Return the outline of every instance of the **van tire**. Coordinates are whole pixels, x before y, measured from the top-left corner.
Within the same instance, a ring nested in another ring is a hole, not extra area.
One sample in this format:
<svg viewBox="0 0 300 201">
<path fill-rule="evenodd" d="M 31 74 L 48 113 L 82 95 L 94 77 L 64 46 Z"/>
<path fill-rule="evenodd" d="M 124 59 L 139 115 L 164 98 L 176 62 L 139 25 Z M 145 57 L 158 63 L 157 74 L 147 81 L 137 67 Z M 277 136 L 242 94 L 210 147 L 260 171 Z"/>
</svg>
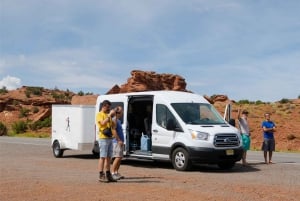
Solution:
<svg viewBox="0 0 300 201">
<path fill-rule="evenodd" d="M 176 148 L 172 153 L 172 159 L 171 157 L 173 167 L 178 171 L 185 171 L 190 169 L 192 165 L 190 158 L 189 160 L 189 155 L 187 151 L 184 148 L 180 147 L 178 148 Z"/>
<path fill-rule="evenodd" d="M 59 158 L 63 156 L 63 154 L 64 150 L 60 149 L 60 145 L 58 141 L 56 141 L 58 140 L 54 141 L 52 148 L 53 149 L 53 153 L 54 157 Z"/>
</svg>

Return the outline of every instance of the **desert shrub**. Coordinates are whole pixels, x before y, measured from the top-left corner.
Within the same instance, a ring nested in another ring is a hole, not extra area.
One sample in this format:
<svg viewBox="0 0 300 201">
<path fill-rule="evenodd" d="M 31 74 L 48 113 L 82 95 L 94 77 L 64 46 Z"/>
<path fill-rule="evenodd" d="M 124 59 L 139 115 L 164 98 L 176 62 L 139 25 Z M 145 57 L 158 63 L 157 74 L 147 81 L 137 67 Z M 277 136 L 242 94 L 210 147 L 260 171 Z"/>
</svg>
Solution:
<svg viewBox="0 0 300 201">
<path fill-rule="evenodd" d="M 78 94 L 79 96 L 83 96 L 84 94 L 84 92 L 83 91 L 79 91 Z"/>
<path fill-rule="evenodd" d="M 55 92 L 54 93 L 53 91 L 52 96 L 55 100 L 64 100 L 65 99 L 65 95 L 63 94 L 59 94 Z"/>
<path fill-rule="evenodd" d="M 12 104 L 13 106 L 17 106 L 19 103 L 19 101 L 17 100 L 13 100 Z"/>
<path fill-rule="evenodd" d="M 300 95 L 299 94 L 298 99 L 300 99 Z"/>
<path fill-rule="evenodd" d="M 297 137 L 293 134 L 288 134 L 287 138 L 288 140 L 292 140 L 296 138 Z"/>
<path fill-rule="evenodd" d="M 40 129 L 44 127 L 51 127 L 51 117 L 48 117 L 41 121 L 42 120 L 37 121 L 32 124 L 29 125 L 30 129 L 32 130 L 36 130 Z"/>
<path fill-rule="evenodd" d="M 285 98 L 282 99 L 278 102 L 282 104 L 289 103 L 290 103 L 290 100 Z"/>
<path fill-rule="evenodd" d="M 42 95 L 43 87 L 27 87 L 25 92 L 26 96 L 26 97 L 30 97 L 30 93 L 31 94 L 35 95 L 40 96 Z"/>
<path fill-rule="evenodd" d="M 4 94 L 9 92 L 8 91 L 6 87 L 7 86 L 3 86 L 0 90 L 0 94 Z"/>
<path fill-rule="evenodd" d="M 265 103 L 260 100 L 258 100 L 254 103 L 257 105 L 263 104 Z"/>
<path fill-rule="evenodd" d="M 20 118 L 25 117 L 27 117 L 29 112 L 30 112 L 30 110 L 25 108 L 21 108 L 19 116 Z"/>
<path fill-rule="evenodd" d="M 19 121 L 12 124 L 12 129 L 14 133 L 18 134 L 26 132 L 26 131 L 28 127 L 27 128 L 27 123 L 23 121 Z"/>
<path fill-rule="evenodd" d="M 38 113 L 39 112 L 39 108 L 35 106 L 35 107 L 32 108 L 32 112 L 34 113 Z"/>
<path fill-rule="evenodd" d="M 25 94 L 27 98 L 30 98 L 31 94 L 31 92 L 29 91 L 25 91 Z"/>
<path fill-rule="evenodd" d="M 1 121 L 0 124 L 0 136 L 7 135 L 7 128 Z"/>
<path fill-rule="evenodd" d="M 238 103 L 241 104 L 249 104 L 251 102 L 248 100 L 242 99 L 244 100 L 239 100 Z"/>
</svg>

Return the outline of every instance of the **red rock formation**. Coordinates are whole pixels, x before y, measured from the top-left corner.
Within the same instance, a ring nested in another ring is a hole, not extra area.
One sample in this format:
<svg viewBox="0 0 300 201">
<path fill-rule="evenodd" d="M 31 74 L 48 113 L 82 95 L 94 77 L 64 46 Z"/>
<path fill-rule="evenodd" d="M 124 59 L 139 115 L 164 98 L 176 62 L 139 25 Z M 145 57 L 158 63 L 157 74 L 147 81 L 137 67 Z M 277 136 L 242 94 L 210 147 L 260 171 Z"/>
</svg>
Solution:
<svg viewBox="0 0 300 201">
<path fill-rule="evenodd" d="M 83 96 L 75 95 L 72 97 L 71 104 L 74 105 L 95 105 L 96 103 L 96 102 L 98 95 L 85 95 Z"/>
<path fill-rule="evenodd" d="M 152 71 L 146 71 L 134 70 L 131 72 L 131 76 L 132 77 L 128 78 L 127 83 L 124 84 L 120 87 L 116 85 L 110 90 L 106 93 L 109 94 L 120 93 L 133 92 L 159 90 L 168 90 L 183 91 L 187 91 L 186 88 L 186 84 L 185 79 L 178 75 L 170 74 L 158 74 Z"/>
</svg>

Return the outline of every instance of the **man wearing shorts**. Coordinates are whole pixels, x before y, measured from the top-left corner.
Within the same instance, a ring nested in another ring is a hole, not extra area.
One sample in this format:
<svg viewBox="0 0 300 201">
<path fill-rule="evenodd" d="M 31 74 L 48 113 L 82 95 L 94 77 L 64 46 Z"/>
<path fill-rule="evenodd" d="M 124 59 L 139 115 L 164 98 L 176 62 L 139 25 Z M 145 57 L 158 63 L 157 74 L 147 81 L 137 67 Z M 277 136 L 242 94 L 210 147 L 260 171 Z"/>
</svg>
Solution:
<svg viewBox="0 0 300 201">
<path fill-rule="evenodd" d="M 265 163 L 268 164 L 272 164 L 272 154 L 274 150 L 275 152 L 275 141 L 274 136 L 275 128 L 275 124 L 274 122 L 270 120 L 270 115 L 269 113 L 265 113 L 265 121 L 262 122 L 262 124 L 264 140 L 262 147 L 264 154 Z M 267 154 L 269 151 L 269 159 L 267 159 Z"/>
<path fill-rule="evenodd" d="M 123 114 L 123 110 L 121 106 L 118 106 L 115 111 L 116 111 L 116 116 L 114 120 L 116 121 L 116 132 L 117 134 L 113 141 L 113 157 L 114 159 L 112 167 L 112 175 L 115 180 L 123 179 L 124 177 L 121 175 L 120 175 L 118 171 L 123 157 L 123 151 L 124 139 L 124 135 L 121 122 L 120 119 L 122 118 Z"/>
<path fill-rule="evenodd" d="M 115 114 L 115 110 L 110 110 L 111 102 L 107 100 L 104 100 L 101 104 L 101 109 L 98 113 L 96 117 L 96 122 L 98 126 L 99 130 L 99 142 L 100 156 L 98 165 L 99 173 L 99 181 L 102 182 L 116 182 L 116 181 L 112 176 L 110 170 L 110 163 L 113 151 L 113 145 L 112 141 L 114 137 L 104 132 L 105 129 L 109 129 L 112 131 L 113 126 L 112 118 Z M 104 171 L 105 168 L 105 173 Z"/>
<path fill-rule="evenodd" d="M 243 109 L 241 117 L 240 115 L 240 108 L 238 111 L 238 120 L 239 126 L 241 133 L 243 144 L 243 150 L 244 150 L 242 158 L 242 162 L 243 166 L 245 166 L 247 165 L 246 158 L 247 150 L 251 149 L 250 148 L 251 139 L 250 138 L 250 130 L 248 124 L 248 111 L 244 110 Z"/>
</svg>

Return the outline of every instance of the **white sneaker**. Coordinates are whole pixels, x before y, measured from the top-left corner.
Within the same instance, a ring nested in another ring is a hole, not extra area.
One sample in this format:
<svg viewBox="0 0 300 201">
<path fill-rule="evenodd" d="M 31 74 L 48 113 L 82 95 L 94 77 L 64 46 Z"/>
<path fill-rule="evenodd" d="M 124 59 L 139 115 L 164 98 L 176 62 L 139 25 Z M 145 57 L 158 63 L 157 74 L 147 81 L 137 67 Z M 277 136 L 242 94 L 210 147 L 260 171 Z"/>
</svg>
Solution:
<svg viewBox="0 0 300 201">
<path fill-rule="evenodd" d="M 118 173 L 116 173 L 117 177 L 120 179 L 124 179 L 125 177 Z"/>
</svg>

